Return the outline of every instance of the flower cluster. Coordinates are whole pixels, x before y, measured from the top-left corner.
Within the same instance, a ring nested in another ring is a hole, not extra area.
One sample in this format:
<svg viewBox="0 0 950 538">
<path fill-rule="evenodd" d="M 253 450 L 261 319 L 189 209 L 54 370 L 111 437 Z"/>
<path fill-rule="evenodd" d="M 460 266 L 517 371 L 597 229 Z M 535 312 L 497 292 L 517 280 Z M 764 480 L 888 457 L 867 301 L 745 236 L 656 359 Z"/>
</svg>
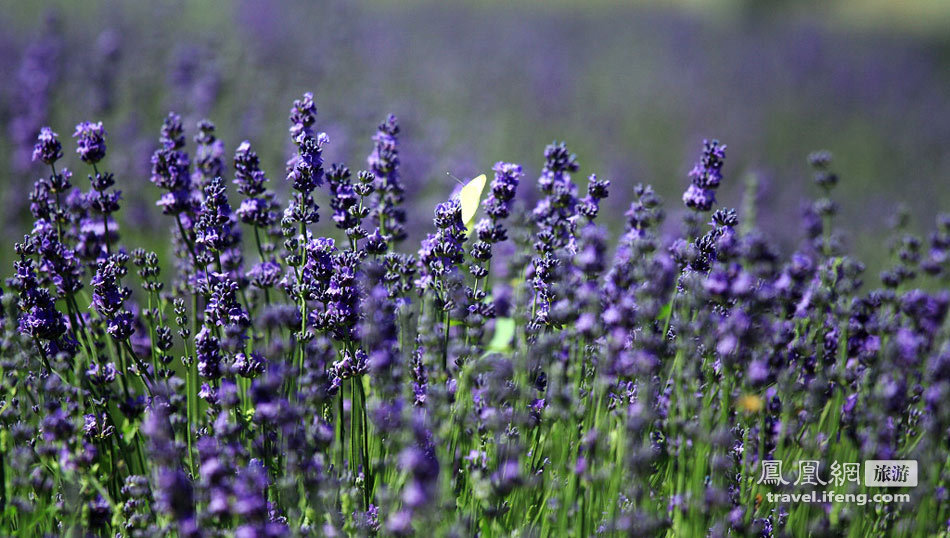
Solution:
<svg viewBox="0 0 950 538">
<path fill-rule="evenodd" d="M 162 208 L 164 213 L 174 215 L 191 212 L 194 205 L 190 171 L 190 162 L 188 154 L 183 151 L 185 140 L 181 117 L 171 112 L 166 118 L 161 129 L 160 148 L 153 153 L 151 160 L 151 182 L 165 192 L 156 204 Z"/>
<path fill-rule="evenodd" d="M 246 197 L 235 213 L 242 222 L 255 228 L 255 233 L 259 233 L 256 229 L 261 228 L 267 229 L 275 224 L 277 218 L 274 209 L 274 194 L 266 188 L 265 184 L 269 181 L 264 172 L 260 167 L 260 162 L 256 153 L 252 150 L 249 141 L 244 141 L 237 148 L 234 155 L 234 183 L 237 187 L 238 192 Z"/>
<path fill-rule="evenodd" d="M 422 275 L 418 284 L 421 289 L 435 289 L 443 293 L 447 276 L 457 269 L 458 265 L 464 260 L 463 244 L 465 240 L 466 231 L 461 219 L 461 205 L 457 199 L 453 199 L 447 202 L 441 203 L 435 208 L 434 223 L 437 230 L 435 234 L 427 234 L 418 253 Z"/>
<path fill-rule="evenodd" d="M 373 138 L 374 147 L 367 159 L 369 170 L 375 178 L 375 189 L 378 194 L 372 214 L 377 225 L 376 234 L 382 236 L 389 245 L 397 244 L 406 238 L 405 225 L 406 216 L 405 209 L 401 207 L 404 200 L 404 188 L 400 180 L 399 172 L 400 160 L 398 146 L 398 137 L 400 130 L 397 119 L 394 115 L 389 115 L 379 126 Z"/>
<path fill-rule="evenodd" d="M 287 180 L 297 193 L 284 212 L 284 221 L 288 223 L 299 222 L 302 226 L 317 222 L 319 218 L 317 206 L 313 199 L 312 192 L 323 183 L 324 175 L 322 153 L 324 147 L 329 141 L 325 133 L 314 134 L 312 127 L 316 120 L 317 112 L 312 93 L 307 93 L 300 99 L 295 101 L 290 113 L 291 126 L 290 130 L 291 138 L 297 149 L 296 153 L 287 163 Z"/>
<path fill-rule="evenodd" d="M 704 140 L 704 145 L 702 157 L 689 172 L 691 183 L 683 196 L 683 201 L 686 206 L 696 211 L 709 211 L 716 202 L 715 193 L 722 180 L 722 167 L 724 163 L 726 146 L 721 144 L 716 140 Z"/>
<path fill-rule="evenodd" d="M 106 153 L 106 146 L 104 138 L 106 133 L 101 122 L 96 123 L 84 122 L 77 125 L 73 135 L 77 140 L 77 147 L 76 151 L 82 161 L 90 165 L 94 165 L 104 158 Z"/>
<path fill-rule="evenodd" d="M 380 125 L 366 171 L 322 163 L 327 136 L 317 132 L 314 97 L 307 92 L 291 108 L 287 205 L 270 190 L 258 156 L 245 141 L 234 151 L 232 183 L 212 122 L 199 122 L 191 160 L 181 119 L 166 117 L 151 173 L 174 240 L 156 252 L 124 246 L 116 178 L 102 170 L 106 134 L 100 123 L 80 123 L 74 142 L 80 160 L 93 167 L 89 192 L 71 186 L 62 144 L 50 128 L 41 129 L 31 155 L 44 172 L 29 194 L 33 226 L 14 248 L 13 274 L 0 291 L 0 533 L 214 536 L 613 535 L 651 536 L 934 535 L 947 532 L 946 473 L 950 385 L 950 217 L 942 216 L 928 239 L 916 237 L 900 214 L 888 245 L 893 260 L 876 285 L 833 230 L 835 174 L 826 151 L 810 156 L 819 198 L 807 208 L 801 244 L 790 254 L 777 247 L 738 210 L 715 206 L 726 146 L 707 141 L 686 190 L 686 234 L 666 233 L 661 201 L 650 186 L 637 185 L 618 240 L 596 219 L 615 182 L 590 174 L 583 197 L 571 177 L 580 167 L 563 143 L 547 146 L 534 208 L 521 204 L 522 166 L 500 161 L 472 223 L 462 222 L 463 201 L 455 196 L 435 207 L 433 225 L 414 257 L 399 250 L 405 237 L 405 195 L 400 180 L 395 117 Z M 830 481 L 838 464 L 871 459 L 917 459 L 922 470 L 914 499 L 921 517 L 899 512 L 881 499 L 861 506 L 830 500 L 819 508 L 774 499 L 772 486 L 757 479 L 776 461 L 821 460 L 820 478 Z M 316 198 L 328 198 L 333 224 L 320 225 Z M 232 212 L 229 187 L 243 198 Z M 162 271 L 165 256 L 174 257 L 173 271 Z"/>
<path fill-rule="evenodd" d="M 125 301 L 131 296 L 132 290 L 122 285 L 121 280 L 127 273 L 126 265 L 129 259 L 128 255 L 117 253 L 98 263 L 97 270 L 91 281 L 93 290 L 92 299 L 92 304 L 100 315 L 107 320 L 108 324 L 107 332 L 115 339 L 121 341 L 128 339 L 134 331 L 132 313 L 125 309 Z"/>
</svg>

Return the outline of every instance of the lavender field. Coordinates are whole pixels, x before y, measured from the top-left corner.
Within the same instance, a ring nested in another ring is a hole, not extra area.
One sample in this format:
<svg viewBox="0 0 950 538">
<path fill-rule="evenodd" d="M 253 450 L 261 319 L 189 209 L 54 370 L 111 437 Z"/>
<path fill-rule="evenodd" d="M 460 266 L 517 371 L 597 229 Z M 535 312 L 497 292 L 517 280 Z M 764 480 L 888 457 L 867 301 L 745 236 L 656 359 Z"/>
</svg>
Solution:
<svg viewBox="0 0 950 538">
<path fill-rule="evenodd" d="M 0 188 L 0 536 L 459 536 L 707 536 L 950 536 L 950 166 L 950 38 L 938 13 L 855 12 L 794 3 L 723 2 L 716 10 L 595 2 L 592 6 L 512 4 L 238 1 L 221 4 L 184 0 L 137 5 L 116 2 L 15 4 L 0 9 Z"/>
</svg>

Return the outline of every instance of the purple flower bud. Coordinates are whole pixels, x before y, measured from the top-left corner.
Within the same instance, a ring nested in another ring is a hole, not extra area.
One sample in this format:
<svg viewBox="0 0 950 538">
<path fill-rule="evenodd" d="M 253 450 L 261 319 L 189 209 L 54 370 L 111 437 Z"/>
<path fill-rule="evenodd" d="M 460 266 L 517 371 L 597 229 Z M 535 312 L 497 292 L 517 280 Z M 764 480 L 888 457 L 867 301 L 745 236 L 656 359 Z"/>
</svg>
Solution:
<svg viewBox="0 0 950 538">
<path fill-rule="evenodd" d="M 715 203 L 715 191 L 720 185 L 722 178 L 721 170 L 724 162 L 726 145 L 720 145 L 718 141 L 704 140 L 703 154 L 699 162 L 695 164 L 689 175 L 692 183 L 682 197 L 686 206 L 696 211 L 709 211 Z"/>
<path fill-rule="evenodd" d="M 104 138 L 106 132 L 101 122 L 94 123 L 88 122 L 84 122 L 77 125 L 73 137 L 77 139 L 77 151 L 82 161 L 93 165 L 99 162 L 106 155 L 106 146 Z"/>
<path fill-rule="evenodd" d="M 35 144 L 32 156 L 33 161 L 41 161 L 48 165 L 52 165 L 63 156 L 62 147 L 58 139 L 58 135 L 48 127 L 43 127 L 40 132 L 37 138 L 37 143 Z"/>
</svg>

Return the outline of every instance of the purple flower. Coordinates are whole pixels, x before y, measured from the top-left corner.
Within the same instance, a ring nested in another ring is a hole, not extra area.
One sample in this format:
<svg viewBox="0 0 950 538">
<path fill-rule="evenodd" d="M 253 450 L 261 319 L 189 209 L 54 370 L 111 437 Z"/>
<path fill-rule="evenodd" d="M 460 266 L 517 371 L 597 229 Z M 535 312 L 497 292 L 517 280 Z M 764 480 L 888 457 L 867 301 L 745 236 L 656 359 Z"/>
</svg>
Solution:
<svg viewBox="0 0 950 538">
<path fill-rule="evenodd" d="M 401 182 L 399 173 L 400 161 L 398 145 L 398 135 L 400 131 L 397 118 L 391 114 L 378 126 L 377 132 L 373 137 L 374 147 L 367 159 L 367 164 L 376 181 L 375 188 L 377 198 L 372 214 L 381 234 L 387 238 L 387 243 L 398 243 L 405 239 L 405 211 L 401 206 L 404 200 L 404 188 Z"/>
<path fill-rule="evenodd" d="M 227 200 L 226 187 L 222 178 L 218 176 L 210 180 L 203 190 L 203 201 L 194 227 L 195 233 L 195 243 L 213 252 L 222 252 L 227 248 L 236 244 L 236 238 L 233 234 L 231 218 L 231 208 Z"/>
<path fill-rule="evenodd" d="M 588 179 L 588 195 L 579 202 L 578 209 L 578 213 L 585 216 L 589 221 L 593 221 L 597 216 L 599 212 L 599 202 L 608 196 L 610 181 L 599 179 L 596 175 L 592 174 Z"/>
<path fill-rule="evenodd" d="M 436 234 L 430 234 L 423 240 L 418 254 L 421 274 L 418 284 L 424 289 L 439 285 L 451 273 L 457 270 L 457 266 L 464 260 L 464 251 L 463 246 L 465 239 L 466 231 L 461 219 L 461 206 L 457 198 L 437 205 L 435 212 L 434 223 L 437 228 Z"/>
<path fill-rule="evenodd" d="M 77 139 L 77 152 L 83 162 L 94 165 L 104 158 L 106 153 L 106 146 L 104 138 L 106 132 L 101 123 L 83 122 L 77 125 L 73 137 Z"/>
<path fill-rule="evenodd" d="M 219 339 L 213 335 L 211 331 L 207 326 L 203 326 L 199 331 L 195 337 L 195 345 L 198 367 L 198 372 L 204 379 L 216 379 L 221 377 L 222 369 L 222 358 Z"/>
<path fill-rule="evenodd" d="M 713 189 L 706 189 L 691 183 L 687 189 L 683 196 L 683 201 L 687 207 L 700 211 L 709 211 L 716 202 L 715 193 Z"/>
<path fill-rule="evenodd" d="M 206 323 L 218 326 L 231 325 L 246 326 L 249 322 L 249 316 L 237 299 L 238 284 L 229 278 L 226 273 L 210 272 L 207 276 L 206 288 L 208 297 L 206 306 L 204 311 Z"/>
<path fill-rule="evenodd" d="M 234 184 L 238 185 L 238 192 L 246 196 L 252 197 L 261 195 L 265 192 L 265 188 L 264 184 L 269 181 L 260 167 L 260 162 L 257 153 L 252 150 L 249 142 L 245 140 L 237 148 L 233 159 L 235 175 Z"/>
<path fill-rule="evenodd" d="M 96 363 L 91 363 L 85 373 L 87 377 L 93 384 L 101 386 L 112 382 L 116 379 L 117 373 L 114 363 L 108 363 L 101 366 Z"/>
<path fill-rule="evenodd" d="M 426 405 L 428 386 L 428 377 L 423 359 L 424 355 L 424 348 L 417 346 L 413 352 L 410 364 L 410 374 L 412 381 L 413 404 L 418 407 L 423 407 Z"/>
<path fill-rule="evenodd" d="M 721 144 L 716 140 L 704 140 L 704 146 L 701 158 L 689 173 L 691 184 L 683 196 L 683 200 L 686 206 L 697 211 L 709 211 L 715 203 L 715 191 L 720 185 L 722 178 L 721 170 L 724 163 L 726 146 Z"/>
<path fill-rule="evenodd" d="M 55 307 L 52 299 L 42 290 L 36 293 L 35 304 L 28 309 L 20 319 L 19 326 L 20 331 L 31 337 L 43 340 L 55 340 L 64 334 L 67 329 L 65 318 Z"/>
<path fill-rule="evenodd" d="M 575 155 L 569 152 L 564 143 L 552 143 L 545 148 L 545 165 L 538 180 L 538 186 L 544 197 L 539 200 L 533 211 L 533 216 L 538 228 L 535 248 L 540 252 L 549 252 L 567 246 L 573 234 L 574 226 L 573 218 L 577 211 L 576 185 L 572 182 L 570 174 L 578 170 L 579 166 Z"/>
<path fill-rule="evenodd" d="M 205 119 L 198 123 L 198 134 L 194 137 L 197 147 L 195 155 L 195 185 L 200 188 L 213 178 L 223 176 L 225 167 L 224 162 L 224 146 L 221 140 L 217 139 L 215 135 L 215 125 L 210 121 Z"/>
<path fill-rule="evenodd" d="M 244 469 L 239 470 L 235 479 L 234 495 L 235 494 L 234 512 L 241 520 L 243 524 L 237 531 L 243 536 L 250 534 L 241 531 L 247 527 L 265 527 L 267 523 L 268 511 L 266 496 L 266 491 L 269 481 L 266 470 L 259 460 L 252 459 Z M 255 534 L 252 536 L 259 536 L 267 534 Z"/>
<path fill-rule="evenodd" d="M 287 162 L 286 169 L 287 174 L 286 179 L 297 193 L 284 211 L 284 224 L 300 223 L 304 225 L 319 222 L 318 207 L 312 195 L 313 190 L 322 184 L 324 174 L 322 153 L 329 140 L 325 132 L 314 135 L 311 127 L 316 119 L 316 109 L 313 103 L 313 95 L 306 92 L 302 99 L 296 100 L 290 114 L 291 127 L 289 132 L 297 150 L 296 154 Z"/>
<path fill-rule="evenodd" d="M 293 188 L 301 193 L 308 194 L 323 182 L 322 155 L 323 148 L 329 141 L 325 133 L 314 134 L 311 128 L 315 122 L 317 111 L 313 101 L 313 94 L 307 91 L 302 99 L 295 100 L 290 113 L 291 126 L 290 130 L 291 138 L 297 147 L 297 153 L 287 164 L 287 178 L 292 184 Z"/>
<path fill-rule="evenodd" d="M 125 254 L 117 253 L 104 260 L 98 262 L 96 273 L 91 282 L 93 289 L 92 302 L 98 313 L 107 318 L 111 318 L 115 316 L 122 310 L 125 300 L 131 296 L 131 289 L 121 285 L 121 279 L 127 272 L 126 263 L 129 257 Z"/>
<path fill-rule="evenodd" d="M 38 160 L 48 165 L 52 165 L 63 156 L 62 147 L 58 139 L 58 135 L 48 127 L 43 127 L 40 132 L 37 138 L 37 143 L 35 144 L 32 156 L 33 162 Z"/>
<path fill-rule="evenodd" d="M 290 121 L 293 127 L 291 132 L 292 138 L 296 139 L 298 135 L 302 134 L 309 133 L 309 128 L 316 122 L 317 110 L 314 102 L 314 98 L 312 92 L 305 92 L 301 98 L 294 101 L 290 113 Z"/>
<path fill-rule="evenodd" d="M 359 215 L 356 207 L 360 200 L 351 182 L 351 171 L 344 165 L 334 164 L 325 176 L 331 193 L 330 207 L 334 212 L 332 217 L 336 227 L 346 231 L 348 236 L 355 240 L 361 239 L 365 232 L 354 230 L 353 227 L 358 227 L 363 215 Z"/>
<path fill-rule="evenodd" d="M 186 141 L 182 119 L 179 115 L 170 111 L 163 122 L 160 132 L 160 141 L 163 148 L 174 150 L 179 150 L 184 148 Z"/>
<path fill-rule="evenodd" d="M 123 311 L 116 315 L 114 318 L 110 319 L 107 328 L 107 332 L 114 338 L 120 341 L 128 339 L 135 331 L 134 325 L 135 321 L 131 313 L 127 311 Z"/>
<path fill-rule="evenodd" d="M 155 496 L 159 509 L 171 516 L 179 528 L 179 532 L 184 536 L 201 536 L 194 518 L 194 496 L 193 484 L 181 470 L 175 469 L 163 469 L 159 471 Z"/>
<path fill-rule="evenodd" d="M 281 266 L 273 260 L 261 262 L 257 264 L 248 271 L 247 276 L 253 285 L 263 289 L 270 288 L 276 285 L 280 278 L 282 273 Z"/>
<path fill-rule="evenodd" d="M 234 356 L 231 366 L 231 370 L 235 373 L 246 378 L 254 378 L 265 372 L 265 361 L 259 353 L 251 353 L 250 355 L 243 353 L 239 353 Z"/>
<path fill-rule="evenodd" d="M 235 213 L 242 223 L 263 228 L 273 225 L 276 221 L 276 214 L 272 209 L 272 202 L 265 198 L 245 198 Z"/>
<path fill-rule="evenodd" d="M 162 146 L 152 154 L 151 161 L 152 166 L 150 180 L 154 185 L 167 192 L 163 194 L 157 205 L 163 208 L 165 214 L 177 215 L 192 210 L 194 203 L 194 195 L 191 189 L 190 160 L 187 153 L 181 151 L 185 143 L 181 120 L 179 116 L 170 112 L 163 124 L 160 141 Z"/>
</svg>

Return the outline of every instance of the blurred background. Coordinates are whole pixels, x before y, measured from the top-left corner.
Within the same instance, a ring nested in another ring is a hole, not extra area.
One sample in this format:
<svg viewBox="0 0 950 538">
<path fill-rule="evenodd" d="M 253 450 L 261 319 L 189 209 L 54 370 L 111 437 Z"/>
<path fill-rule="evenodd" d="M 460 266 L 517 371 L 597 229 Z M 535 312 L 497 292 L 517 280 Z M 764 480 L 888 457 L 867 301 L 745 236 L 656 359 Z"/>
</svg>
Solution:
<svg viewBox="0 0 950 538">
<path fill-rule="evenodd" d="M 391 111 L 400 118 L 403 171 L 415 240 L 430 228 L 432 204 L 448 196 L 455 184 L 444 172 L 466 178 L 488 170 L 497 159 L 523 163 L 531 189 L 542 164 L 545 144 L 564 139 L 582 165 L 579 181 L 592 172 L 613 181 L 606 220 L 618 231 L 635 183 L 652 183 L 665 199 L 670 221 L 675 221 L 690 167 L 698 157 L 703 138 L 718 138 L 729 146 L 721 205 L 740 207 L 747 178 L 758 178 L 758 221 L 784 249 L 793 249 L 802 236 L 798 226 L 802 203 L 817 193 L 805 160 L 812 149 L 831 149 L 841 182 L 836 194 L 851 248 L 874 269 L 883 262 L 888 220 L 901 202 L 911 211 L 915 230 L 928 231 L 937 213 L 950 208 L 950 3 L 944 0 L 722 1 L 678 0 L 661 4 L 599 0 L 572 1 L 273 1 L 269 0 L 110 2 L 98 0 L 29 2 L 0 0 L 0 220 L 0 237 L 7 246 L 28 231 L 28 194 L 33 180 L 45 170 L 28 161 L 38 128 L 50 124 L 61 136 L 76 186 L 89 187 L 69 135 L 80 120 L 103 121 L 110 135 L 106 168 L 115 172 L 123 195 L 123 239 L 129 246 L 162 239 L 168 223 L 153 204 L 159 193 L 149 182 L 149 163 L 164 115 L 172 109 L 185 117 L 191 139 L 196 121 L 207 116 L 216 123 L 229 155 L 244 138 L 253 142 L 274 185 L 283 184 L 283 164 L 290 152 L 287 115 L 292 99 L 313 90 L 319 111 L 318 128 L 331 136 L 326 160 L 363 168 L 376 125 Z M 3 272 L 9 271 L 12 249 L 0 248 Z"/>
</svg>

